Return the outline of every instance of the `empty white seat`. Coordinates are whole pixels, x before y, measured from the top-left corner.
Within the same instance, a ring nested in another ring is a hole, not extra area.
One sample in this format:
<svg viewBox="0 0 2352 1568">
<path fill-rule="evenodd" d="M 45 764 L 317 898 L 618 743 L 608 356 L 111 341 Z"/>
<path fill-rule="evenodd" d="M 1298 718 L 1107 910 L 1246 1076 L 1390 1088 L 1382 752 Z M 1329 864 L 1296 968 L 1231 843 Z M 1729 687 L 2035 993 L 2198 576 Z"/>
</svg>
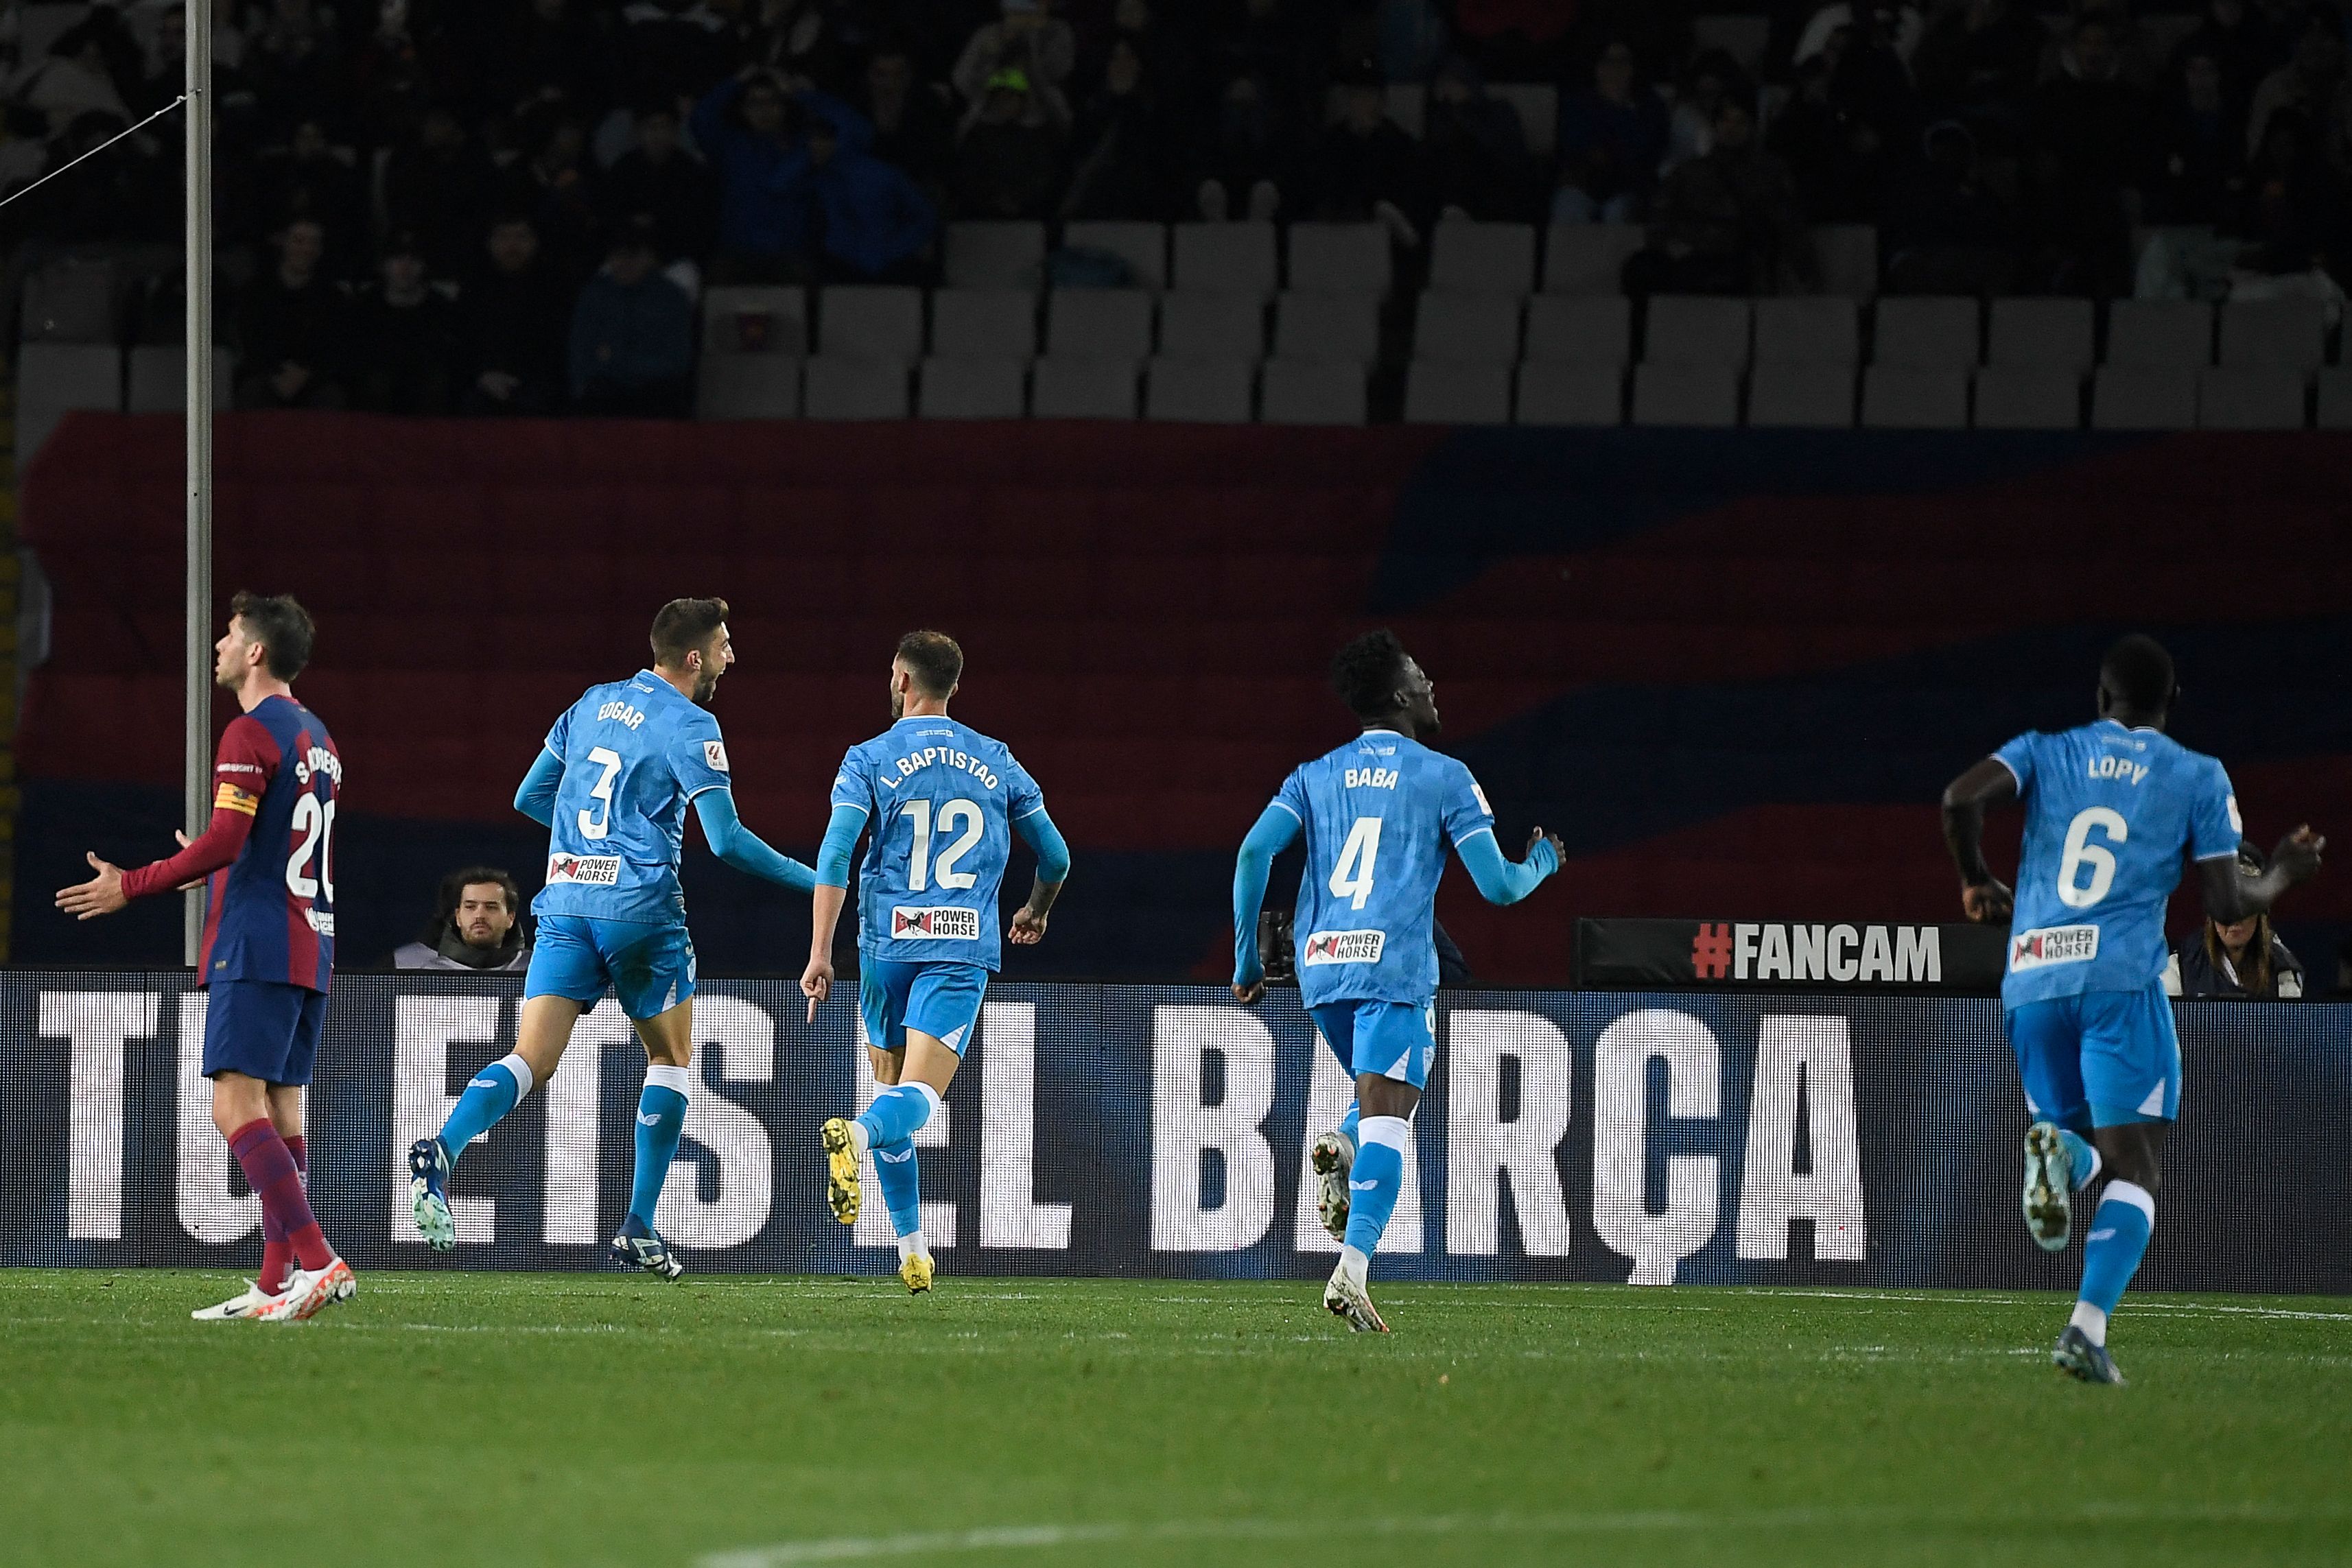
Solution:
<svg viewBox="0 0 2352 1568">
<path fill-rule="evenodd" d="M 2136 369 L 2198 369 L 2213 361 L 2214 311 L 2210 303 L 2184 300 L 2117 300 L 2109 307 L 2105 365 Z"/>
<path fill-rule="evenodd" d="M 1623 420 L 1625 372 L 1621 366 L 1586 363 L 1529 362 L 1519 367 L 1517 379 L 1516 422 L 1525 425 L 1616 425 Z"/>
<path fill-rule="evenodd" d="M 1364 365 L 1378 356 L 1381 336 L 1379 299 L 1369 294 L 1319 294 L 1293 291 L 1278 298 L 1276 311 L 1275 352 L 1277 357 L 1300 361 L 1338 361 Z"/>
<path fill-rule="evenodd" d="M 1974 425 L 1980 429 L 2040 430 L 2074 429 L 2081 427 L 2083 373 L 2076 369 L 1995 363 L 1977 372 L 1974 393 Z"/>
<path fill-rule="evenodd" d="M 1361 365 L 1339 360 L 1293 360 L 1276 357 L 1263 366 L 1261 387 L 1261 421 L 1269 424 L 1361 425 L 1367 422 L 1367 392 L 1365 373 Z"/>
<path fill-rule="evenodd" d="M 1510 422 L 1512 367 L 1507 363 L 1465 363 L 1420 360 L 1409 368 L 1403 413 L 1406 423 L 1503 424 Z"/>
<path fill-rule="evenodd" d="M 1452 293 L 1432 289 L 1418 298 L 1414 337 L 1414 355 L 1419 360 L 1507 364 L 1518 358 L 1520 300 L 1517 295 L 1496 293 Z"/>
<path fill-rule="evenodd" d="M 803 407 L 805 418 L 819 420 L 887 420 L 906 418 L 909 404 L 909 380 L 908 364 L 897 359 L 866 359 L 820 353 L 806 362 Z"/>
<path fill-rule="evenodd" d="M 178 412 L 186 409 L 186 354 L 181 345 L 142 345 L 132 348 L 127 356 L 123 409 L 129 413 Z M 212 385 L 215 407 L 226 408 L 232 403 L 236 355 L 224 346 L 213 350 Z"/>
<path fill-rule="evenodd" d="M 1647 363 L 1713 366 L 1737 371 L 1748 363 L 1750 315 L 1748 300 L 1713 297 L 1657 295 L 1651 298 L 1646 310 L 1643 357 Z"/>
<path fill-rule="evenodd" d="M 2243 430 L 2297 430 L 2306 427 L 2306 375 L 2302 370 L 2284 366 L 2224 366 L 2200 371 L 2198 389 L 2198 423 L 2200 428 Z"/>
<path fill-rule="evenodd" d="M 1272 297 L 1278 286 L 1275 226 L 1268 221 L 1241 221 L 1222 223 L 1186 223 L 1174 225 L 1172 286 L 1178 289 L 1252 295 L 1261 299 Z"/>
<path fill-rule="evenodd" d="M 1287 232 L 1287 287 L 1294 291 L 1387 295 L 1391 284 L 1391 236 L 1385 225 L 1376 223 L 1345 224 L 1300 223 L 1290 225 Z"/>
<path fill-rule="evenodd" d="M 1062 243 L 1066 248 L 1102 250 L 1121 257 L 1132 271 L 1134 286 L 1157 291 L 1167 285 L 1167 232 L 1165 226 L 1157 223 L 1104 220 L 1072 221 L 1064 225 Z"/>
<path fill-rule="evenodd" d="M 946 283 L 952 287 L 1035 287 L 1046 248 L 1045 225 L 1032 221 L 961 221 L 948 224 L 945 229 L 943 267 Z"/>
<path fill-rule="evenodd" d="M 68 256 L 48 261 L 24 279 L 20 314 L 22 340 L 106 344 L 117 341 L 116 269 L 110 258 Z"/>
<path fill-rule="evenodd" d="M 1971 297 L 1889 297 L 1877 300 L 1873 360 L 1874 364 L 1916 369 L 1965 369 L 1977 365 L 1979 355 L 1979 302 Z"/>
<path fill-rule="evenodd" d="M 1543 291 L 1551 294 L 1621 294 L 1622 276 L 1626 259 L 1644 247 L 1647 234 L 1640 225 L 1558 225 L 1549 229 L 1546 237 Z"/>
<path fill-rule="evenodd" d="M 1874 365 L 1864 374 L 1861 423 L 1867 428 L 1927 429 L 1962 429 L 1968 425 L 1969 373 L 1964 367 L 1929 368 L 1903 365 Z"/>
<path fill-rule="evenodd" d="M 910 363 L 921 357 L 923 350 L 923 302 L 920 289 L 898 286 L 829 287 L 819 299 L 819 352 L 825 356 Z"/>
<path fill-rule="evenodd" d="M 1219 360 L 1160 358 L 1150 361 L 1146 379 L 1145 416 L 1153 421 L 1224 423 L 1244 423 L 1250 421 L 1255 365 L 1253 357 Z"/>
<path fill-rule="evenodd" d="M 2322 361 L 2326 329 L 2326 307 L 2316 299 L 2284 298 L 2272 300 L 2227 302 L 2221 307 L 2219 364 L 2229 367 L 2284 367 L 2306 371 L 2317 369 Z"/>
<path fill-rule="evenodd" d="M 1180 288 L 1162 297 L 1160 314 L 1160 352 L 1164 358 L 1192 360 L 1237 360 L 1254 363 L 1263 354 L 1265 313 L 1261 297 L 1254 293 L 1204 293 Z"/>
<path fill-rule="evenodd" d="M 1055 291 L 1048 298 L 1046 345 L 1051 355 L 1088 359 L 1121 359 L 1138 362 L 1150 354 L 1153 298 L 1144 292 L 1126 289 L 1064 289 Z"/>
<path fill-rule="evenodd" d="M 1645 425 L 1728 427 L 1739 423 L 1739 375 L 1730 365 L 1673 362 L 1642 364 L 1633 371 L 1633 423 Z"/>
<path fill-rule="evenodd" d="M 2095 319 L 2092 302 L 2084 299 L 2022 298 L 1995 299 L 1991 301 L 1985 362 L 1992 366 L 2062 371 L 2080 375 L 2095 364 Z"/>
<path fill-rule="evenodd" d="M 1528 225 L 1477 222 L 1457 221 L 1437 223 L 1433 233 L 1429 285 L 1433 290 L 1522 296 L 1532 290 L 1535 277 L 1535 230 Z"/>
<path fill-rule="evenodd" d="M 1130 358 L 1097 358 L 1055 354 L 1037 361 L 1034 368 L 1031 403 L 1034 418 L 1110 419 L 1133 419 L 1136 414 L 1138 367 Z"/>
<path fill-rule="evenodd" d="M 971 357 L 932 357 L 923 361 L 919 373 L 919 413 L 926 419 L 1020 419 L 1024 413 L 1024 378 L 1028 354 Z"/>
<path fill-rule="evenodd" d="M 1565 296 L 1538 295 L 1528 301 L 1524 359 L 1530 362 L 1560 362 L 1622 366 L 1631 360 L 1631 301 L 1621 296 Z"/>
<path fill-rule="evenodd" d="M 1035 296 L 1024 288 L 942 288 L 932 294 L 930 346 L 933 355 L 952 358 L 1029 358 L 1035 353 L 1037 329 Z"/>
<path fill-rule="evenodd" d="M 1790 428 L 1850 428 L 1855 421 L 1855 369 L 1851 363 L 1759 359 L 1749 383 L 1747 423 L 1751 426 Z"/>
<path fill-rule="evenodd" d="M 2323 429 L 2352 429 L 2352 367 L 2325 369 L 2318 372 L 2315 419 L 2316 427 Z"/>
<path fill-rule="evenodd" d="M 2179 366 L 2159 368 L 2110 365 L 2098 371 L 2094 382 L 2091 423 L 2095 430 L 2158 430 L 2192 428 L 2196 422 L 2196 370 Z"/>
<path fill-rule="evenodd" d="M 1559 115 L 1558 89 L 1548 83 L 1496 83 L 1489 87 L 1490 97 L 1509 103 L 1518 117 L 1528 152 L 1538 158 L 1549 158 L 1556 149 Z"/>
<path fill-rule="evenodd" d="M 1878 256 L 1876 230 L 1869 225 L 1813 225 L 1811 231 L 1823 293 L 1858 300 L 1871 299 L 1877 294 Z"/>
<path fill-rule="evenodd" d="M 77 409 L 120 413 L 123 401 L 123 363 L 121 351 L 111 344 L 29 343 L 21 345 L 16 359 L 17 383 L 16 457 L 20 475 L 63 415 Z"/>
<path fill-rule="evenodd" d="M 1754 301 L 1754 360 L 1759 368 L 1769 364 L 1806 364 L 1852 367 L 1860 359 L 1858 307 L 1852 299 L 1829 297 L 1770 297 Z"/>
<path fill-rule="evenodd" d="M 798 287 L 767 286 L 725 286 L 708 288 L 703 295 L 703 354 L 777 353 L 798 359 L 808 351 L 808 290 Z"/>
<path fill-rule="evenodd" d="M 798 357 L 764 353 L 705 355 L 698 368 L 696 416 L 701 420 L 795 419 L 801 412 L 803 362 Z"/>
</svg>

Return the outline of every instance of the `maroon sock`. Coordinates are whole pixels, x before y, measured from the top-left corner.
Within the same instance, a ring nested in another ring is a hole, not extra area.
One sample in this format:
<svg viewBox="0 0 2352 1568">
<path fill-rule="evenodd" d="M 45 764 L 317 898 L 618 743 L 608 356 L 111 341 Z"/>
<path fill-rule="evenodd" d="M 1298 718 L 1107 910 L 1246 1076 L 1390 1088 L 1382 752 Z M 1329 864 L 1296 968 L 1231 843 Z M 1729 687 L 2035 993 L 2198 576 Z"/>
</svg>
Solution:
<svg viewBox="0 0 2352 1568">
<path fill-rule="evenodd" d="M 252 1190 L 260 1197 L 264 1209 L 266 1243 L 268 1217 L 274 1213 L 285 1243 L 304 1270 L 325 1269 L 334 1258 L 303 1192 L 301 1174 L 289 1149 L 266 1116 L 239 1127 L 229 1142 Z"/>
<path fill-rule="evenodd" d="M 276 1294 L 282 1289 L 293 1255 L 276 1211 L 265 1204 L 263 1218 L 265 1249 L 257 1286 L 264 1294 Z M 303 1134 L 296 1134 L 283 1138 L 299 1173 L 307 1180 L 307 1140 Z"/>
</svg>

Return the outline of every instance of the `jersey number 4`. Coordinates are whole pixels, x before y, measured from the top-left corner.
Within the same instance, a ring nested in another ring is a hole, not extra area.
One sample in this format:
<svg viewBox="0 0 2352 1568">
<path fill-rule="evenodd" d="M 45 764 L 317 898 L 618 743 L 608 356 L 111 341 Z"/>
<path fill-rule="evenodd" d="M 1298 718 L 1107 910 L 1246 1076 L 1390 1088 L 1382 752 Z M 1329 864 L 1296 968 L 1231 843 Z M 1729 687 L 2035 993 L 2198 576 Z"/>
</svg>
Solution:
<svg viewBox="0 0 2352 1568">
<path fill-rule="evenodd" d="M 913 837 L 908 876 L 908 890 L 915 893 L 925 892 L 934 879 L 940 889 L 965 890 L 976 885 L 977 873 L 958 872 L 955 865 L 979 842 L 984 828 L 981 807 L 969 800 L 954 799 L 941 804 L 936 823 L 941 836 L 952 831 L 958 822 L 965 824 L 964 830 L 933 862 L 930 852 L 933 825 L 930 801 L 920 800 L 908 800 L 903 810 L 912 826 Z"/>
<path fill-rule="evenodd" d="M 1373 890 L 1375 866 L 1383 819 L 1365 816 L 1354 821 L 1327 886 L 1335 898 L 1350 898 L 1352 910 L 1362 911 Z"/>
<path fill-rule="evenodd" d="M 2084 909 L 2098 904 L 2110 890 L 2118 864 L 2111 848 L 2089 841 L 2092 830 L 2100 829 L 2113 844 L 2120 845 L 2128 839 L 2128 823 L 2121 814 L 2108 807 L 2093 807 L 2081 811 L 2071 822 L 2064 841 L 2057 878 L 2057 894 L 2069 908 Z M 2087 884 L 2078 882 L 2079 870 L 2087 864 L 2091 872 Z"/>
<path fill-rule="evenodd" d="M 331 836 L 336 803 L 308 793 L 296 797 L 291 815 L 290 829 L 299 838 L 286 868 L 286 882 L 290 894 L 299 898 L 317 898 L 322 891 L 330 905 L 335 897 L 331 877 Z"/>
</svg>

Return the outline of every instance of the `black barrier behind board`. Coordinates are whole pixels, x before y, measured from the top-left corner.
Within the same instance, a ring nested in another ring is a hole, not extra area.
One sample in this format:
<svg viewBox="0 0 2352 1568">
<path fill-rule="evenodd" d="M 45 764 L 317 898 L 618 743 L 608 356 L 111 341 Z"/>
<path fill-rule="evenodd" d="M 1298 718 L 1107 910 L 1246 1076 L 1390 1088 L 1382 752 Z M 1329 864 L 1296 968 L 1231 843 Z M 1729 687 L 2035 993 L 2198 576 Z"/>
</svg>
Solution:
<svg viewBox="0 0 2352 1568">
<path fill-rule="evenodd" d="M 1582 988 L 1618 990 L 1684 989 L 1785 991 L 1792 989 L 1960 996 L 1997 996 L 2007 956 L 2005 928 L 1967 925 L 1613 918 L 1579 918 L 1576 937 L 1576 984 Z"/>
<path fill-rule="evenodd" d="M 2074 1288 L 2080 1255 L 2041 1253 L 2018 1218 L 2019 1143 L 2027 1122 L 1996 1003 L 1973 998 L 1491 992 L 1443 996 L 1438 1063 L 1419 1115 L 1406 1186 L 1377 1267 L 1383 1277 Z M 947 1273 L 1298 1278 L 1328 1273 L 1336 1247 L 1316 1223 L 1305 1148 L 1341 1113 L 1351 1083 L 1287 992 L 1244 1010 L 1223 988 L 1009 985 L 994 989 L 945 1111 L 919 1137 L 928 1231 Z M 461 1245 L 436 1255 L 416 1239 L 405 1196 L 404 1148 L 436 1128 L 470 1075 L 510 1047 L 520 986 L 515 977 L 414 974 L 338 977 L 309 1107 L 314 1202 L 333 1240 L 359 1268 L 593 1269 L 626 1204 L 643 1054 L 610 1000 L 583 1018 L 562 1071 L 465 1156 L 453 1185 Z M 199 1065 L 205 997 L 184 975 L 0 974 L 0 1017 L 16 1068 L 0 1079 L 0 1264 L 248 1267 L 259 1250 L 258 1211 L 211 1120 Z M 2352 1292 L 2352 1007 L 2204 1003 L 2180 1009 L 2187 1086 L 2142 1284 L 2153 1289 Z M 697 1054 L 684 1143 L 657 1217 L 695 1270 L 888 1272 L 896 1260 L 878 1205 L 849 1230 L 824 1212 L 816 1127 L 873 1092 L 851 1008 L 836 1001 L 810 1027 L 796 987 L 782 981 L 708 982 L 695 998 Z"/>
</svg>

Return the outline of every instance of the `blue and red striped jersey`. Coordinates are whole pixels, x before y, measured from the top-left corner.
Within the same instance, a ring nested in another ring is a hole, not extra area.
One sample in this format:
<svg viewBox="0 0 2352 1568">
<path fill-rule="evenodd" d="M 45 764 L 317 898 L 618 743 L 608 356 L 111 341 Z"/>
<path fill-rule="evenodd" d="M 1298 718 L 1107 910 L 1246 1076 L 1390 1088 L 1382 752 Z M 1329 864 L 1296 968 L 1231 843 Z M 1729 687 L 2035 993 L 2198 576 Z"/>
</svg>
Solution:
<svg viewBox="0 0 2352 1568">
<path fill-rule="evenodd" d="M 289 697 L 272 695 L 233 721 L 223 735 L 216 755 L 215 809 L 244 811 L 254 818 L 250 832 L 235 862 L 208 878 L 206 915 L 199 959 L 200 983 L 221 979 L 268 980 L 326 992 L 331 978 L 334 936 L 332 837 L 342 766 L 330 733 L 316 716 Z"/>
</svg>

